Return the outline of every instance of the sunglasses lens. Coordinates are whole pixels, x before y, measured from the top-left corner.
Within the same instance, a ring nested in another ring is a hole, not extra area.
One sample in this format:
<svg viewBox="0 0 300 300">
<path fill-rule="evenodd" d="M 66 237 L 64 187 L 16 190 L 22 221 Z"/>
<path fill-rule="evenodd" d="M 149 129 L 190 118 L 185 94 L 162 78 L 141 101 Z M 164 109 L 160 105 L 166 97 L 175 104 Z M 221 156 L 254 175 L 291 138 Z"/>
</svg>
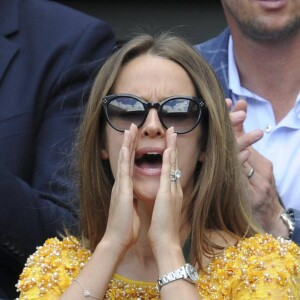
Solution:
<svg viewBox="0 0 300 300">
<path fill-rule="evenodd" d="M 143 105 L 141 102 L 134 98 L 126 96 L 117 97 L 110 101 L 107 107 L 107 114 L 110 122 L 113 127 L 118 130 L 123 131 L 129 129 L 131 124 L 134 123 L 139 127 L 143 121 L 145 114 L 145 110 Z"/>
<path fill-rule="evenodd" d="M 174 127 L 174 132 L 181 134 L 186 133 L 194 129 L 200 120 L 201 112 L 201 106 L 205 105 L 200 101 L 200 102 L 193 98 L 177 97 L 171 98 L 160 103 L 150 103 L 144 104 L 141 100 L 129 95 L 111 95 L 106 103 L 106 116 L 111 126 L 117 130 L 122 131 L 128 130 L 133 122 L 137 127 L 141 126 L 145 119 L 149 109 L 153 108 L 157 109 L 161 123 L 166 128 Z"/>
<path fill-rule="evenodd" d="M 195 101 L 188 99 L 175 98 L 177 99 L 172 99 L 164 103 L 161 109 L 161 119 L 165 126 L 168 128 L 173 126 L 175 132 L 180 133 L 185 133 L 191 131 L 197 124 L 200 117 L 201 112 L 199 104 Z"/>
</svg>

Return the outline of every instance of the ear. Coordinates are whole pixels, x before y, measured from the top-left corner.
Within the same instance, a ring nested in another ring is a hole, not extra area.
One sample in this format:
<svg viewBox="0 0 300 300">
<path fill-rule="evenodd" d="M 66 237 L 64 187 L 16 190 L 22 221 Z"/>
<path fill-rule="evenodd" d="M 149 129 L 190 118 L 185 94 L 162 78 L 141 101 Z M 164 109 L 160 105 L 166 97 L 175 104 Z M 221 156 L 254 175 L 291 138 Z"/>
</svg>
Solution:
<svg viewBox="0 0 300 300">
<path fill-rule="evenodd" d="M 101 154 L 100 152 L 101 156 L 101 159 L 108 160 L 109 159 L 109 155 L 106 149 L 101 149 Z"/>
<path fill-rule="evenodd" d="M 198 161 L 202 163 L 205 159 L 205 154 L 206 156 L 205 151 L 201 151 L 199 156 Z"/>
</svg>

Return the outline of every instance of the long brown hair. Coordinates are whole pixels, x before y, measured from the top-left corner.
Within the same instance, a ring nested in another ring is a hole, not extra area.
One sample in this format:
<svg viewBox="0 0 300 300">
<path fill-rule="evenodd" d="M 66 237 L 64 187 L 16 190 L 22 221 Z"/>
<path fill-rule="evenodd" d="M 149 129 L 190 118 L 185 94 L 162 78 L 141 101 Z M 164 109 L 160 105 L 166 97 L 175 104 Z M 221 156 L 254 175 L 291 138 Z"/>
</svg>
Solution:
<svg viewBox="0 0 300 300">
<path fill-rule="evenodd" d="M 103 236 L 106 229 L 112 187 L 114 182 L 109 162 L 101 159 L 100 152 L 105 146 L 105 130 L 106 122 L 103 114 L 102 103 L 102 98 L 110 93 L 121 69 L 126 63 L 139 56 L 147 54 L 172 60 L 183 67 L 189 75 L 195 86 L 197 93 L 204 98 L 207 108 L 207 118 L 201 124 L 206 136 L 205 159 L 201 166 L 196 166 L 193 192 L 187 204 L 187 219 L 190 224 L 192 241 L 191 252 L 192 263 L 197 263 L 201 269 L 201 257 L 205 254 L 212 254 L 212 249 L 218 248 L 206 235 L 207 229 L 220 230 L 238 238 L 252 235 L 256 230 L 250 219 L 244 186 L 239 163 L 237 159 L 238 151 L 223 93 L 214 72 L 201 56 L 183 39 L 165 34 L 155 37 L 143 34 L 133 39 L 112 55 L 100 70 L 95 80 L 78 138 L 78 161 L 80 200 L 80 221 L 82 237 L 89 243 L 88 247 L 93 251 Z"/>
</svg>

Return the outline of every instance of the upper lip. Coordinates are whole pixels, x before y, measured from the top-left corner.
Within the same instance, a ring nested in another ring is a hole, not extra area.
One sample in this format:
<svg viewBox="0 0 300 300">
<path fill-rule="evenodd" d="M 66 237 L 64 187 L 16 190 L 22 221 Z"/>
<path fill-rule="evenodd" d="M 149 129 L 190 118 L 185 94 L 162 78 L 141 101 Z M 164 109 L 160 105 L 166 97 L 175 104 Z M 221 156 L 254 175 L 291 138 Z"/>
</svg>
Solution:
<svg viewBox="0 0 300 300">
<path fill-rule="evenodd" d="M 163 153 L 165 149 L 164 148 L 156 147 L 143 147 L 145 148 L 141 148 L 136 151 L 135 155 L 135 159 L 140 159 L 143 155 L 148 154 L 158 154 L 163 155 Z"/>
</svg>

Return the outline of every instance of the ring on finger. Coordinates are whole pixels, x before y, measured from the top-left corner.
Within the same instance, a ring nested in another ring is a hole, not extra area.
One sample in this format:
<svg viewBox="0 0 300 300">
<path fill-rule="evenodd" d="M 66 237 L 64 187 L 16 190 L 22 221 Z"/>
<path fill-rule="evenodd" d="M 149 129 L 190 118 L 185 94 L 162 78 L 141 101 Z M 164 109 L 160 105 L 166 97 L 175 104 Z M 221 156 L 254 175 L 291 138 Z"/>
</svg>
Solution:
<svg viewBox="0 0 300 300">
<path fill-rule="evenodd" d="M 176 169 L 172 171 L 171 170 L 170 177 L 171 182 L 176 182 L 178 178 L 179 179 L 181 176 L 181 171 L 178 169 Z"/>
<path fill-rule="evenodd" d="M 247 178 L 250 179 L 254 174 L 254 168 L 251 168 L 248 174 L 247 173 Z"/>
</svg>

